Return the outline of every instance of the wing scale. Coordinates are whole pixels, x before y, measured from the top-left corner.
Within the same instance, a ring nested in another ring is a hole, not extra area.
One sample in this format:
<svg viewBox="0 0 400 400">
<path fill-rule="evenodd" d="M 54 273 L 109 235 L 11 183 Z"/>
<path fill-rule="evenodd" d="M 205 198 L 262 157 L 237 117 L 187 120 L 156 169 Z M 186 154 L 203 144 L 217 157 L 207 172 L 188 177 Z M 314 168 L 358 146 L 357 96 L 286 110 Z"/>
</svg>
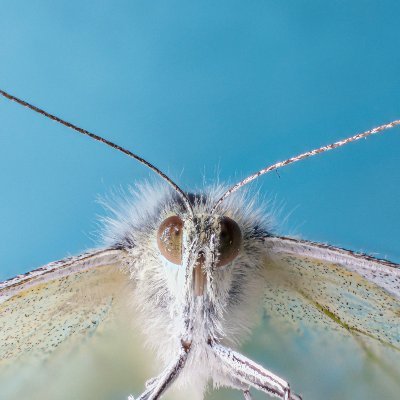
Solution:
<svg viewBox="0 0 400 400">
<path fill-rule="evenodd" d="M 400 265 L 384 259 L 378 259 L 363 253 L 359 253 L 325 244 L 285 237 L 268 237 L 265 241 L 268 251 L 275 254 L 289 254 L 297 256 L 308 257 L 312 258 L 316 260 L 325 261 L 331 264 L 337 264 L 350 271 L 355 272 L 363 277 L 367 280 L 385 289 L 400 300 Z"/>
<path fill-rule="evenodd" d="M 398 398 L 400 390 L 400 314 L 399 265 L 391 262 L 327 245 L 284 237 L 268 237 L 264 239 L 266 252 L 265 265 L 266 288 L 264 302 L 265 316 L 263 323 L 253 338 L 253 344 L 264 347 L 265 357 L 282 366 L 282 374 L 295 385 L 306 388 L 302 393 L 306 399 L 318 398 L 322 394 L 331 399 L 356 398 L 370 399 L 383 398 Z"/>
<path fill-rule="evenodd" d="M 99 399 L 126 398 L 128 393 L 139 391 L 149 371 L 145 367 L 137 335 L 132 326 L 135 316 L 134 310 L 129 304 L 132 289 L 128 275 L 120 269 L 126 252 L 116 249 L 97 250 L 49 264 L 31 272 L 6 281 L 0 284 L 0 398 L 10 400 L 25 398 L 36 399 Z"/>
<path fill-rule="evenodd" d="M 369 256 L 321 244 L 282 237 L 265 238 L 269 261 L 266 265 L 267 280 L 269 287 L 267 294 L 272 313 L 274 309 L 274 295 L 270 293 L 276 292 L 275 298 L 281 298 L 280 309 L 290 307 L 291 301 L 284 302 L 285 296 L 295 295 L 297 304 L 297 312 L 284 313 L 289 319 L 301 321 L 306 324 L 322 325 L 327 320 L 338 328 L 355 333 L 369 339 L 375 339 L 400 351 L 400 270 L 398 265 L 385 260 L 376 259 Z M 309 312 L 308 318 L 304 315 L 307 309 L 314 310 Z"/>
<path fill-rule="evenodd" d="M 0 282 L 0 304 L 7 299 L 16 294 L 30 287 L 72 274 L 92 268 L 104 265 L 116 263 L 124 252 L 119 249 L 110 248 L 90 251 L 74 257 L 69 257 L 58 261 L 52 262 L 46 265 L 2 282 Z"/>
</svg>

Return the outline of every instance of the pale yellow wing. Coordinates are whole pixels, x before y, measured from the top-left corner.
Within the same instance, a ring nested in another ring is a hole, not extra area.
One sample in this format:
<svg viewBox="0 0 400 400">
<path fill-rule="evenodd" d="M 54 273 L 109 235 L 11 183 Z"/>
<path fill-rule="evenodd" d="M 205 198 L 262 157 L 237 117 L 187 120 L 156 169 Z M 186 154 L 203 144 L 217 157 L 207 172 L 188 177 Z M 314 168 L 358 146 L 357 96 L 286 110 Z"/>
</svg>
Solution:
<svg viewBox="0 0 400 400">
<path fill-rule="evenodd" d="M 0 399 L 14 400 L 19 399 L 58 400 L 65 399 L 125 399 L 129 393 L 141 393 L 145 381 L 154 370 L 144 360 L 141 340 L 134 327 L 134 309 L 129 305 L 132 291 L 128 277 L 119 267 L 121 251 L 108 249 L 96 251 L 54 263 L 0 284 Z"/>
<path fill-rule="evenodd" d="M 400 399 L 400 270 L 397 264 L 325 245 L 288 238 L 273 237 L 265 239 L 266 250 L 265 267 L 266 285 L 265 300 L 265 315 L 262 327 L 255 334 L 249 348 L 250 353 L 257 353 L 265 364 L 292 382 L 293 387 L 307 399 L 327 398 L 332 399 Z"/>
</svg>

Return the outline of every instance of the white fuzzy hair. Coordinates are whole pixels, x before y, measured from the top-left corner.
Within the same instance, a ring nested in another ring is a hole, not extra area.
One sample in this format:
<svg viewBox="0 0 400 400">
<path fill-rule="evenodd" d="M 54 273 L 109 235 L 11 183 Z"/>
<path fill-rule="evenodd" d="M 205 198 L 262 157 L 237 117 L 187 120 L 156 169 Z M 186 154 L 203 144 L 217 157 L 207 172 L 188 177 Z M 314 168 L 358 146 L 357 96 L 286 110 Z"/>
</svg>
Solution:
<svg viewBox="0 0 400 400">
<path fill-rule="evenodd" d="M 124 268 L 129 272 L 132 283 L 132 300 L 139 313 L 139 320 L 135 322 L 141 327 L 148 345 L 155 350 L 160 360 L 165 365 L 172 361 L 180 345 L 180 318 L 178 305 L 183 301 L 179 296 L 184 280 L 184 268 L 170 263 L 162 257 L 157 246 L 156 235 L 161 222 L 171 215 L 184 215 L 186 211 L 177 194 L 164 184 L 138 184 L 117 200 L 115 195 L 103 202 L 112 214 L 104 219 L 103 240 L 107 246 L 124 247 L 129 253 Z M 200 316 L 195 320 L 192 350 L 182 373 L 177 383 L 199 389 L 196 398 L 201 398 L 208 382 L 212 377 L 214 386 L 229 385 L 221 366 L 210 353 L 206 344 L 210 333 L 224 344 L 235 347 L 247 336 L 257 320 L 265 287 L 262 266 L 264 247 L 260 239 L 271 232 L 272 224 L 270 215 L 261 207 L 257 206 L 258 195 L 251 195 L 245 190 L 227 198 L 218 209 L 218 214 L 233 219 L 240 227 L 242 234 L 242 250 L 234 261 L 227 265 L 216 269 L 213 278 L 214 285 L 212 301 L 214 312 L 205 309 L 202 298 L 196 298 L 196 306 Z M 193 201 L 194 215 L 208 215 L 215 203 L 227 189 L 221 185 L 214 185 L 203 189 Z"/>
</svg>

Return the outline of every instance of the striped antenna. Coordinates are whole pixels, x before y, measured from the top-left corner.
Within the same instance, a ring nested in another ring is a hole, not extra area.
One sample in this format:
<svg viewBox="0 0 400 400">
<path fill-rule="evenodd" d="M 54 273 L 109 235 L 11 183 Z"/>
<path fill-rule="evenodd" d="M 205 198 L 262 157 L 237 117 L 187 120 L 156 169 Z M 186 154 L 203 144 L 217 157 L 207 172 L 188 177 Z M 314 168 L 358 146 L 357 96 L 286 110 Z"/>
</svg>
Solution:
<svg viewBox="0 0 400 400">
<path fill-rule="evenodd" d="M 247 184 L 258 178 L 260 176 L 277 169 L 299 161 L 312 156 L 337 148 L 358 140 L 394 127 L 400 124 L 400 120 L 395 120 L 391 122 L 372 129 L 336 142 L 298 155 L 290 158 L 284 161 L 281 161 L 266 167 L 251 175 L 236 184 L 226 191 L 215 204 L 212 210 L 213 213 L 221 203 L 229 196 Z"/>
<path fill-rule="evenodd" d="M 155 166 L 138 155 L 106 139 L 88 131 L 49 113 L 33 105 L 10 94 L 0 89 L 0 94 L 6 98 L 32 110 L 46 117 L 80 133 L 115 149 L 135 159 L 146 166 L 164 179 L 181 197 L 187 209 L 193 217 L 193 209 L 188 197 L 184 191 L 164 173 Z"/>
</svg>

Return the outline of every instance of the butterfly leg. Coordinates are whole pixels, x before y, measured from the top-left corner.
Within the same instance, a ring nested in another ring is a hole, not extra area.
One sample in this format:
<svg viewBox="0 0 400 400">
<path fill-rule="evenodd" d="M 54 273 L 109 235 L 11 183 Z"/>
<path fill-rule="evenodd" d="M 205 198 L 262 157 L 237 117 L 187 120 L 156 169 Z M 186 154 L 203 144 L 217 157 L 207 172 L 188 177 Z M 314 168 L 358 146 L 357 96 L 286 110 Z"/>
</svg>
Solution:
<svg viewBox="0 0 400 400">
<path fill-rule="evenodd" d="M 136 400 L 155 400 L 159 399 L 162 394 L 167 390 L 177 377 L 179 373 L 183 368 L 187 358 L 188 352 L 187 348 L 182 347 L 178 356 L 158 377 L 150 379 L 146 384 L 146 389 Z M 128 400 L 135 400 L 134 397 L 129 395 Z"/>
<path fill-rule="evenodd" d="M 159 378 L 158 375 L 157 377 L 153 377 L 149 379 L 145 382 L 145 385 L 146 389 L 154 385 L 155 383 Z"/>
<path fill-rule="evenodd" d="M 230 375 L 223 374 L 223 375 L 218 377 L 218 384 L 224 386 L 232 388 L 238 390 L 242 391 L 245 400 L 252 400 L 252 398 L 251 394 L 249 390 L 250 389 L 250 385 L 242 382 L 242 381 L 231 375 Z"/>
<path fill-rule="evenodd" d="M 252 386 L 275 397 L 285 400 L 301 400 L 301 396 L 291 393 L 291 392 L 289 383 L 254 362 L 241 354 L 229 348 L 223 346 L 211 340 L 209 344 L 217 358 L 220 359 L 228 370 L 235 378 L 244 383 Z"/>
<path fill-rule="evenodd" d="M 252 398 L 251 394 L 249 390 L 245 390 L 243 391 L 244 399 L 247 400 L 252 400 Z"/>
</svg>

